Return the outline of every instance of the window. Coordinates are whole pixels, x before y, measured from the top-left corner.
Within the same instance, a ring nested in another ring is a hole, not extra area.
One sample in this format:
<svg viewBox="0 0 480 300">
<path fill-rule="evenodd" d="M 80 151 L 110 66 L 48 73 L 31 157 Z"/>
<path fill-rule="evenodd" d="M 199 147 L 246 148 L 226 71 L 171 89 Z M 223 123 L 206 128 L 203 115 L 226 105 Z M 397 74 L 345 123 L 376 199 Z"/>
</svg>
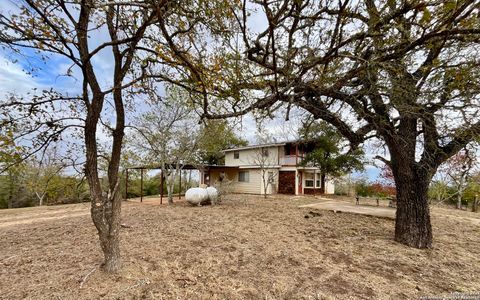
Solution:
<svg viewBox="0 0 480 300">
<path fill-rule="evenodd" d="M 316 187 L 319 188 L 321 187 L 321 184 L 320 180 L 317 179 L 316 182 Z"/>
<path fill-rule="evenodd" d="M 268 175 L 268 183 L 273 184 L 275 180 L 274 173 L 275 172 L 270 172 L 269 170 Z"/>
<path fill-rule="evenodd" d="M 247 171 L 241 171 L 239 172 L 238 181 L 241 182 L 249 182 L 249 172 Z"/>
<path fill-rule="evenodd" d="M 314 173 L 305 173 L 305 187 L 314 187 Z"/>
<path fill-rule="evenodd" d="M 239 151 L 235 151 L 233 152 L 234 158 L 235 159 L 239 159 Z"/>
<path fill-rule="evenodd" d="M 285 155 L 289 156 L 290 154 L 291 156 L 291 146 L 292 145 L 288 144 L 286 146 L 285 144 L 284 151 Z"/>
<path fill-rule="evenodd" d="M 269 150 L 264 148 L 262 148 L 262 156 L 264 157 L 268 157 L 269 155 Z"/>
</svg>

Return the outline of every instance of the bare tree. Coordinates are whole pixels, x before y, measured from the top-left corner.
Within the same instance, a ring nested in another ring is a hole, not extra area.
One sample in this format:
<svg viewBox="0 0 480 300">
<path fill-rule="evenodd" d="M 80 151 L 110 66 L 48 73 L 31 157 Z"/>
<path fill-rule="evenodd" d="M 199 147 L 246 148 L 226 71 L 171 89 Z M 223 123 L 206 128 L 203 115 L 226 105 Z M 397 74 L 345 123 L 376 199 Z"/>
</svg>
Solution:
<svg viewBox="0 0 480 300">
<path fill-rule="evenodd" d="M 274 168 L 277 166 L 272 162 L 272 154 L 268 147 L 260 147 L 255 149 L 252 158 L 251 165 L 258 166 L 260 173 L 262 181 L 262 186 L 264 198 L 266 198 L 268 192 L 270 188 L 273 188 L 277 177 L 278 177 L 278 169 Z"/>
<path fill-rule="evenodd" d="M 455 188 L 455 195 L 457 199 L 457 209 L 462 209 L 462 200 L 464 192 L 468 185 L 469 181 L 473 174 L 472 174 L 475 169 L 476 161 L 475 153 L 475 149 L 470 149 L 466 148 L 458 153 L 447 161 L 445 164 L 445 173 L 447 174 Z"/>
<path fill-rule="evenodd" d="M 73 97 L 52 91 L 47 91 L 27 101 L 14 99 L 2 105 L 4 109 L 20 108 L 4 122 L 33 119 L 26 134 L 38 136 L 36 146 L 28 155 L 33 155 L 53 142 L 58 141 L 69 129 L 78 128 L 82 131 L 86 157 L 84 168 L 90 189 L 91 199 L 91 216 L 99 234 L 100 243 L 105 259 L 102 267 L 109 272 L 117 272 L 121 267 L 119 239 L 121 204 L 118 173 L 125 125 L 125 112 L 124 91 L 142 79 L 143 74 L 131 76 L 132 65 L 138 54 L 138 47 L 148 28 L 166 13 L 168 1 L 159 1 L 151 5 L 148 1 L 129 4 L 88 0 L 73 2 L 60 0 L 40 1 L 26 0 L 19 3 L 19 12 L 0 15 L 0 42 L 18 53 L 29 48 L 37 49 L 44 60 L 51 56 L 66 58 L 71 64 L 66 74 L 73 76 L 73 70 L 79 71 L 81 78 L 81 95 Z M 97 128 L 103 124 L 107 128 L 111 139 L 111 149 L 108 159 L 108 190 L 104 192 L 101 185 L 98 166 Z M 110 78 L 111 86 L 102 87 L 102 79 L 94 60 L 105 51 L 109 51 L 114 65 Z M 101 119 L 107 103 L 112 107 L 113 127 Z M 106 30 L 106 36 L 99 39 L 98 32 L 101 28 Z M 60 106 L 64 108 L 63 114 L 59 110 Z"/>
<path fill-rule="evenodd" d="M 166 97 L 161 97 L 151 91 L 150 96 L 152 103 L 149 111 L 141 116 L 132 126 L 136 130 L 132 131 L 130 141 L 132 151 L 137 152 L 139 156 L 143 157 L 143 161 L 148 164 L 160 164 L 162 173 L 166 180 L 169 204 L 173 203 L 173 190 L 176 178 L 179 176 L 184 165 L 190 163 L 196 163 L 195 156 L 197 150 L 199 126 L 192 108 L 188 104 L 188 95 L 178 88 L 172 87 L 168 87 Z"/>
<path fill-rule="evenodd" d="M 28 164 L 26 172 L 27 174 L 26 184 L 27 188 L 31 190 L 36 196 L 38 201 L 38 205 L 41 206 L 44 204 L 44 199 L 48 191 L 51 186 L 51 183 L 55 176 L 58 176 L 66 167 L 64 163 L 58 159 L 57 150 L 54 148 L 43 152 L 41 157 L 38 159 L 31 159 Z"/>
</svg>

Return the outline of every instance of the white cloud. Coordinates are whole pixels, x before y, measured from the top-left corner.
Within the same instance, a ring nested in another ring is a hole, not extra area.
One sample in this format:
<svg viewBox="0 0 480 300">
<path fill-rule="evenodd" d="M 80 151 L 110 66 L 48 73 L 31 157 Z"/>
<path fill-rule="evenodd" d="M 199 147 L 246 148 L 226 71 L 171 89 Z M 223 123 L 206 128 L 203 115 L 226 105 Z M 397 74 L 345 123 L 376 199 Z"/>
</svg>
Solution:
<svg viewBox="0 0 480 300">
<path fill-rule="evenodd" d="M 30 75 L 22 69 L 20 64 L 11 62 L 0 53 L 0 97 L 3 97 L 9 93 L 14 93 L 19 95 L 23 95 L 35 88 L 41 89 L 45 87 L 34 77 Z"/>
</svg>

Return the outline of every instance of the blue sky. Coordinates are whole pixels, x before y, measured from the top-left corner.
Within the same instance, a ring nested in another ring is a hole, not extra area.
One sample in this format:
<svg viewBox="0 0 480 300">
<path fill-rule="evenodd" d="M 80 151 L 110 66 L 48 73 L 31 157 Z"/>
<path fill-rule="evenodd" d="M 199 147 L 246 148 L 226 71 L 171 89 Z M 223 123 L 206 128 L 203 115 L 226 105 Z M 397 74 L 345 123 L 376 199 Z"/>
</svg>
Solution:
<svg viewBox="0 0 480 300">
<path fill-rule="evenodd" d="M 67 59 L 59 56 L 50 56 L 48 60 L 43 60 L 32 50 L 24 50 L 20 55 L 13 53 L 7 49 L 0 49 L 0 95 L 3 96 L 12 93 L 22 97 L 36 88 L 40 90 L 52 88 L 63 93 L 78 94 L 81 90 L 81 75 L 78 68 L 72 68 L 72 77 L 64 76 L 72 63 Z M 285 140 L 298 138 L 296 134 L 299 126 L 300 112 L 294 112 L 291 116 L 289 121 L 284 121 L 284 115 L 278 115 L 274 120 L 264 120 L 259 126 L 252 115 L 246 115 L 236 122 L 239 135 L 253 144 L 257 141 L 258 129 L 260 128 L 271 137 L 279 140 Z M 93 61 L 95 69 L 103 87 L 109 87 L 113 67 L 111 55 L 108 48 L 97 54 Z M 363 173 L 355 173 L 354 176 L 366 176 L 371 180 L 375 180 L 379 172 L 375 166 L 369 165 Z M 0 12 L 5 13 L 16 11 L 12 1 L 0 1 Z M 99 31 L 92 35 L 92 47 L 106 39 L 107 32 Z M 252 22 L 256 23 L 255 28 L 262 28 L 262 21 L 253 18 Z M 139 111 L 148 109 L 144 103 L 137 107 Z M 102 136 L 101 131 L 98 136 L 108 142 L 107 136 Z"/>
</svg>

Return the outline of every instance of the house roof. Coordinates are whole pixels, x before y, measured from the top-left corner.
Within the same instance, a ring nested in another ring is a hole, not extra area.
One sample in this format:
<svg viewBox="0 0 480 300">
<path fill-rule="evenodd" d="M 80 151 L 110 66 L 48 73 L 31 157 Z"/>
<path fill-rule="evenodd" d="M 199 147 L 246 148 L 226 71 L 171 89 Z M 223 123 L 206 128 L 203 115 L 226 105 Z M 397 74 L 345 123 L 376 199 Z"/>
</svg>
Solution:
<svg viewBox="0 0 480 300">
<path fill-rule="evenodd" d="M 182 170 L 202 170 L 206 169 L 225 168 L 238 168 L 238 165 L 237 167 L 233 166 L 215 165 L 203 165 L 197 164 L 199 165 L 189 164 L 180 164 Z M 155 170 L 162 169 L 162 165 L 146 165 L 142 166 L 134 166 L 126 168 L 126 169 L 147 170 Z M 169 167 L 176 168 L 174 167 L 176 166 L 172 165 Z"/>
<path fill-rule="evenodd" d="M 291 144 L 302 143 L 302 141 L 300 140 L 291 140 L 289 141 L 277 142 L 273 143 L 259 144 L 254 145 L 250 145 L 242 147 L 231 148 L 223 150 L 223 152 L 237 151 L 242 150 L 252 149 L 269 147 L 282 146 L 286 145 L 287 144 Z"/>
<path fill-rule="evenodd" d="M 287 144 L 285 143 L 267 143 L 269 144 L 264 144 L 252 145 L 241 147 L 226 149 L 222 151 L 225 152 L 244 150 L 251 149 L 268 147 L 277 146 L 281 146 Z"/>
</svg>

